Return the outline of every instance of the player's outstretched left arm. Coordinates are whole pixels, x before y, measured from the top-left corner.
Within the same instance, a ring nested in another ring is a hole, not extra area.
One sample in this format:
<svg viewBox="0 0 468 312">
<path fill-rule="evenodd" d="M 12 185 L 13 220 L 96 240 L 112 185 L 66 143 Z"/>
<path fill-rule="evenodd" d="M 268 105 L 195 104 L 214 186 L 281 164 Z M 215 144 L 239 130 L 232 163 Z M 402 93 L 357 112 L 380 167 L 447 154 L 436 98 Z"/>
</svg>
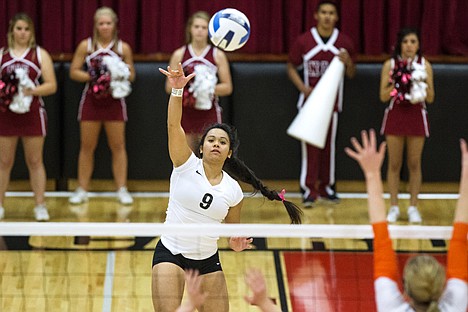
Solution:
<svg viewBox="0 0 468 312">
<path fill-rule="evenodd" d="M 386 214 L 385 203 L 383 197 L 383 187 L 381 175 L 381 168 L 385 155 L 386 143 L 383 141 L 377 150 L 377 143 L 375 131 L 372 128 L 369 132 L 365 131 L 361 131 L 361 144 L 355 137 L 351 138 L 351 143 L 354 149 L 347 147 L 345 150 L 346 154 L 358 162 L 362 170 L 365 177 L 366 185 L 368 196 L 368 207 L 370 222 L 375 223 L 386 221 Z"/>
</svg>

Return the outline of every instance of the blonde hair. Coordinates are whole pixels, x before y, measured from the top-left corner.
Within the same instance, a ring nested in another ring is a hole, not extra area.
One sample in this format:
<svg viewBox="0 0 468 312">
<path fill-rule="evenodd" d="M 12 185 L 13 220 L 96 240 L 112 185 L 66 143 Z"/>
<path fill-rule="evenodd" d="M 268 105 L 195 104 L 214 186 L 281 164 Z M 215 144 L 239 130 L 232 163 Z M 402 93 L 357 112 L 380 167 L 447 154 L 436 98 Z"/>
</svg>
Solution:
<svg viewBox="0 0 468 312">
<path fill-rule="evenodd" d="M 20 12 L 22 13 L 18 13 L 10 20 L 7 34 L 8 44 L 9 49 L 15 48 L 14 47 L 14 38 L 13 31 L 16 24 L 19 20 L 26 22 L 28 25 L 31 35 L 29 42 L 28 47 L 36 47 L 35 30 L 34 24 L 31 18 L 25 13 Z"/>
<path fill-rule="evenodd" d="M 403 274 L 405 291 L 407 294 L 413 301 L 415 308 L 425 308 L 426 311 L 435 312 L 439 311 L 438 305 L 438 301 L 443 291 L 445 285 L 446 277 L 444 268 L 434 257 L 426 255 L 421 255 L 409 259 L 405 266 Z"/>
<path fill-rule="evenodd" d="M 195 19 L 198 18 L 205 20 L 208 24 L 209 22 L 211 17 L 210 16 L 206 11 L 196 11 L 188 20 L 186 26 L 186 44 L 190 44 L 192 41 L 191 28 L 193 24 Z M 207 42 L 210 43 L 210 42 L 207 36 Z"/>
<path fill-rule="evenodd" d="M 118 34 L 117 27 L 118 19 L 117 15 L 113 9 L 109 7 L 104 6 L 97 9 L 94 15 L 93 40 L 92 38 L 92 40 L 93 48 L 94 46 L 95 48 L 99 38 L 99 34 L 97 25 L 98 19 L 102 16 L 110 16 L 114 24 L 113 36 L 113 40 L 116 42 L 118 39 Z"/>
</svg>

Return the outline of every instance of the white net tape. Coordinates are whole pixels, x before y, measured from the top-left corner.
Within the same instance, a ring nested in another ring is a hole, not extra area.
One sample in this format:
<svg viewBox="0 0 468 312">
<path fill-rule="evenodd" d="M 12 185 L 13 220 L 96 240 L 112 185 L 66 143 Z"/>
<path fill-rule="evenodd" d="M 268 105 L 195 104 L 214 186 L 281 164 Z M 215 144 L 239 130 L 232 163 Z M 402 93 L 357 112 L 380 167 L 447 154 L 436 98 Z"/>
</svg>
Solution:
<svg viewBox="0 0 468 312">
<path fill-rule="evenodd" d="M 298 238 L 311 237 L 334 238 L 373 238 L 371 225 L 336 225 L 314 224 L 295 225 L 279 224 L 201 224 L 169 225 L 158 223 L 121 223 L 91 222 L 87 223 L 67 222 L 50 222 L 46 223 L 24 222 L 6 222 L 0 224 L 0 236 L 78 236 L 82 235 L 99 236 L 131 236 L 142 237 L 166 235 L 186 236 L 205 235 L 227 237 L 235 236 L 248 237 L 293 237 Z M 452 231 L 452 226 L 391 225 L 389 227 L 391 237 L 395 239 L 449 239 Z"/>
</svg>

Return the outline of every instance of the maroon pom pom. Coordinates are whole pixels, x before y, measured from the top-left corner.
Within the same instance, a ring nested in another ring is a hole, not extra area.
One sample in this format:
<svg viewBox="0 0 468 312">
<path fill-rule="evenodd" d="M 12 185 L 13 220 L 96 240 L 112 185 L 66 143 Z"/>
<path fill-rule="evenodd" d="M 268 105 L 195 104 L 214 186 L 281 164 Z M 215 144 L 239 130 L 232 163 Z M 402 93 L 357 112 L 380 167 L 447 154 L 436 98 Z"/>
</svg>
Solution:
<svg viewBox="0 0 468 312">
<path fill-rule="evenodd" d="M 411 84 L 411 74 L 412 70 L 411 65 L 407 60 L 397 59 L 399 60 L 395 60 L 395 68 L 390 71 L 391 81 L 394 83 L 395 87 L 391 92 L 391 95 L 394 99 L 397 104 L 405 100 L 405 94 L 410 94 Z"/>
<path fill-rule="evenodd" d="M 1 112 L 5 112 L 12 101 L 14 96 L 15 96 L 18 91 L 18 80 L 13 72 L 11 75 L 5 76 L 1 78 L 0 83 L 0 110 Z"/>
<path fill-rule="evenodd" d="M 97 99 L 103 99 L 107 98 L 111 96 L 110 89 L 110 83 L 111 79 L 110 74 L 105 64 L 103 64 L 103 57 L 96 57 L 90 61 L 90 65 L 88 69 L 88 73 L 90 74 L 91 78 L 90 87 L 88 91 Z M 103 104 L 107 103 L 105 100 Z"/>
</svg>

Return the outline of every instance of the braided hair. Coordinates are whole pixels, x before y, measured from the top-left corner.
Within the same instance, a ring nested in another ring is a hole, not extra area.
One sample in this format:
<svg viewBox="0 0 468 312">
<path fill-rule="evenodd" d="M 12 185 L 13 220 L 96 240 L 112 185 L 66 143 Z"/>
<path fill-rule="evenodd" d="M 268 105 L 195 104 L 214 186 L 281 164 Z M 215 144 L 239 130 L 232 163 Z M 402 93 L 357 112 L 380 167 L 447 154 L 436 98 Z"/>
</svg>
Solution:
<svg viewBox="0 0 468 312">
<path fill-rule="evenodd" d="M 278 193 L 277 191 L 269 189 L 242 160 L 237 157 L 237 154 L 239 146 L 239 142 L 236 129 L 234 127 L 224 123 L 216 123 L 206 128 L 206 129 L 199 143 L 199 150 L 201 150 L 208 132 L 213 129 L 220 129 L 225 131 L 228 135 L 232 154 L 230 158 L 227 158 L 222 169 L 225 171 L 236 180 L 244 182 L 251 185 L 255 189 L 255 193 L 259 191 L 265 197 L 270 200 L 282 201 L 288 213 L 292 224 L 300 224 L 303 212 L 298 206 L 291 202 L 284 199 L 283 193 Z M 202 152 L 199 156 L 203 157 Z"/>
</svg>

